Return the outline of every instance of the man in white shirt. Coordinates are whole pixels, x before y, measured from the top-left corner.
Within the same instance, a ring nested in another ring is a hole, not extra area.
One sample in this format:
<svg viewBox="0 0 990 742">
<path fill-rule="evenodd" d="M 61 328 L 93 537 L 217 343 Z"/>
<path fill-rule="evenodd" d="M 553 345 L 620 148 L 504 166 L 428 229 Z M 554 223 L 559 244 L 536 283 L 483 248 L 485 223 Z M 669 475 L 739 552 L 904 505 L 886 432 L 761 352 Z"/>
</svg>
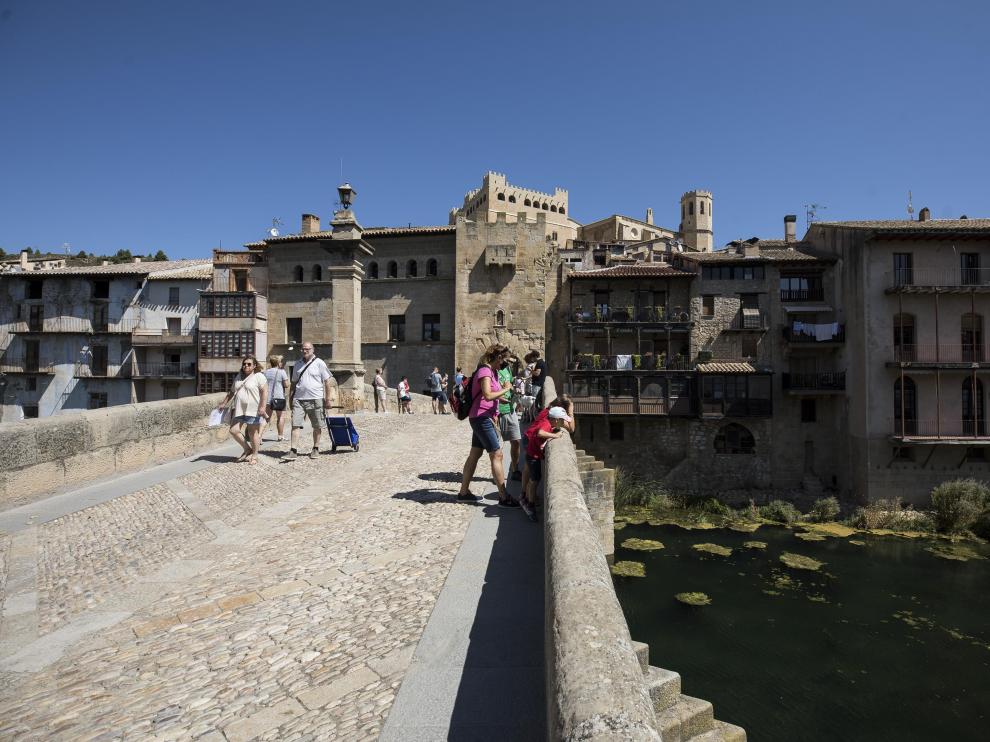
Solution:
<svg viewBox="0 0 990 742">
<path fill-rule="evenodd" d="M 374 378 L 373 384 L 375 395 L 375 412 L 378 413 L 380 409 L 383 413 L 387 414 L 387 385 L 383 377 L 381 368 L 376 368 L 376 374 Z"/>
<path fill-rule="evenodd" d="M 297 457 L 297 448 L 298 440 L 306 418 L 311 421 L 313 436 L 313 446 L 309 455 L 311 459 L 317 459 L 325 414 L 330 410 L 334 378 L 323 360 L 316 357 L 312 343 L 307 342 L 302 345 L 303 358 L 294 365 L 291 382 L 290 397 L 292 401 L 292 426 L 290 451 L 282 457 L 282 461 L 294 461 Z"/>
</svg>

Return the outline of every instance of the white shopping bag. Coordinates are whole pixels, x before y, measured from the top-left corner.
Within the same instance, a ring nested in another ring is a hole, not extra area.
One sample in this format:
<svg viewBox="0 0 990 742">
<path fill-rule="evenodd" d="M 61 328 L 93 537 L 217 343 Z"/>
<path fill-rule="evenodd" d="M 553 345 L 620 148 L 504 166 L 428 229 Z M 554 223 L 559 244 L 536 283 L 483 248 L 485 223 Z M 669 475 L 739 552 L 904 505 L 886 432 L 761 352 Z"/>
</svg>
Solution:
<svg viewBox="0 0 990 742">
<path fill-rule="evenodd" d="M 227 409 L 222 410 L 218 409 L 211 410 L 207 428 L 214 428 L 219 427 L 229 421 L 229 410 Z"/>
</svg>

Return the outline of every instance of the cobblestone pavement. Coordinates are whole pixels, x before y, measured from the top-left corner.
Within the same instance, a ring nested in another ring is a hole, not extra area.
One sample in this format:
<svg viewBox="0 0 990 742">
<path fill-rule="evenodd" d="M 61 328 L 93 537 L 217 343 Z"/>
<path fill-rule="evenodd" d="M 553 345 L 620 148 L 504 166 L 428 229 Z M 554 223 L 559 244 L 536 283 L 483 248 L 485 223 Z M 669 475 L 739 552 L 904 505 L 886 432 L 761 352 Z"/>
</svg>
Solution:
<svg viewBox="0 0 990 742">
<path fill-rule="evenodd" d="M 468 449 L 468 428 L 451 416 L 365 416 L 356 419 L 362 437 L 360 453 L 345 451 L 286 464 L 277 462 L 286 445 L 269 442 L 257 466 L 224 462 L 0 539 L 0 561 L 9 577 L 0 634 L 0 739 L 143 740 L 363 740 L 377 737 L 463 536 L 474 507 L 456 502 L 457 475 Z M 490 474 L 483 462 L 478 476 Z"/>
</svg>

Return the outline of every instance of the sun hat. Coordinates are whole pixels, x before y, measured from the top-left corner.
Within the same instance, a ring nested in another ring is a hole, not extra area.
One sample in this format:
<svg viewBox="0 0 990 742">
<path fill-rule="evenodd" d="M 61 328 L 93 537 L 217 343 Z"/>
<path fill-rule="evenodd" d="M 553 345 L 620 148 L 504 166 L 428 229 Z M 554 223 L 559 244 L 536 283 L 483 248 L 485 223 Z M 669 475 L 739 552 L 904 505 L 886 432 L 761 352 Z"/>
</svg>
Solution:
<svg viewBox="0 0 990 742">
<path fill-rule="evenodd" d="M 548 418 L 555 418 L 564 420 L 566 422 L 571 422 L 572 418 L 568 416 L 565 409 L 556 405 L 555 407 L 551 407 L 548 411 Z"/>
</svg>

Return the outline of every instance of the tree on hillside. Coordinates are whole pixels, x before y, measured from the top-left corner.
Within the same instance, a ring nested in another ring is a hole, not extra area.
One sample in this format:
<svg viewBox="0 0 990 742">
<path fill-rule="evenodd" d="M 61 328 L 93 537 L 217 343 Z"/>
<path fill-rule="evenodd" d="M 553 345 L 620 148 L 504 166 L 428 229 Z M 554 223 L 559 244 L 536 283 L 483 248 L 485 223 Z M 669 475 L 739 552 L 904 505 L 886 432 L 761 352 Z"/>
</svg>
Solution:
<svg viewBox="0 0 990 742">
<path fill-rule="evenodd" d="M 80 250 L 76 257 L 82 259 L 84 259 L 88 257 L 87 253 L 83 250 Z"/>
<path fill-rule="evenodd" d="M 117 252 L 114 256 L 110 258 L 110 261 L 114 263 L 121 263 L 130 262 L 134 259 L 131 253 L 128 249 L 122 249 L 117 251 Z"/>
<path fill-rule="evenodd" d="M 0 248 L 0 258 L 6 257 L 6 251 L 2 248 Z"/>
<path fill-rule="evenodd" d="M 169 259 L 166 253 L 162 250 L 158 250 L 153 259 L 155 261 L 168 261 Z"/>
</svg>

